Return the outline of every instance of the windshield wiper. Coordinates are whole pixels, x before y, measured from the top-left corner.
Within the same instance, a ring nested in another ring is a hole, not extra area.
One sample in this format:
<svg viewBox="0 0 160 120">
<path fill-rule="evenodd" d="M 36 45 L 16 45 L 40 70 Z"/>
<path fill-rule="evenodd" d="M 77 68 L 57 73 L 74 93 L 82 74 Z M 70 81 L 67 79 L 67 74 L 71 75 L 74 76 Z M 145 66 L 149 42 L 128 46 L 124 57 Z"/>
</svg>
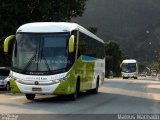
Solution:
<svg viewBox="0 0 160 120">
<path fill-rule="evenodd" d="M 50 74 L 52 74 L 52 72 L 48 64 L 43 52 L 43 48 L 39 51 L 41 51 L 41 59 L 45 61 L 44 62 Z"/>
<path fill-rule="evenodd" d="M 32 62 L 35 57 L 36 57 L 37 53 L 36 51 L 35 53 L 29 61 L 24 68 L 23 73 L 25 73 L 28 69 L 28 68 Z"/>
<path fill-rule="evenodd" d="M 43 59 L 46 65 L 48 70 L 50 73 L 51 75 L 52 72 L 48 64 L 46 59 L 43 54 L 43 48 L 42 51 L 42 56 L 41 56 Z"/>
</svg>

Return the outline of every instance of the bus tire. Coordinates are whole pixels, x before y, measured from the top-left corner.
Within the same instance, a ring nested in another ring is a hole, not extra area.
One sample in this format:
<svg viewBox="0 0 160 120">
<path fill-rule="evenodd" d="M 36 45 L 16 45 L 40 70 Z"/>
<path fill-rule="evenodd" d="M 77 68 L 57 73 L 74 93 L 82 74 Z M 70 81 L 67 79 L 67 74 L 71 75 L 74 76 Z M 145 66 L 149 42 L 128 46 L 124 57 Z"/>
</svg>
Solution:
<svg viewBox="0 0 160 120">
<path fill-rule="evenodd" d="M 89 90 L 88 92 L 93 94 L 97 94 L 98 93 L 99 83 L 99 75 L 97 78 L 96 84 L 96 88 Z"/>
<path fill-rule="evenodd" d="M 78 78 L 76 85 L 75 92 L 74 93 L 70 95 L 70 99 L 73 101 L 75 101 L 78 97 L 80 86 L 80 80 Z"/>
<path fill-rule="evenodd" d="M 35 94 L 25 94 L 26 98 L 29 100 L 34 100 L 35 96 Z"/>
</svg>

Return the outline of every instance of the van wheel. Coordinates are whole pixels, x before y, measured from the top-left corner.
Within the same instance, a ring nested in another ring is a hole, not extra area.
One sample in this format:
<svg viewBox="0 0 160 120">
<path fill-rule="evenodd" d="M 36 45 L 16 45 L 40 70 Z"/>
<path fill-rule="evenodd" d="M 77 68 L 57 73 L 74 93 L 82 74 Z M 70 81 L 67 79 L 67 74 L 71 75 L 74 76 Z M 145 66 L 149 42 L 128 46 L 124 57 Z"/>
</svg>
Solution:
<svg viewBox="0 0 160 120">
<path fill-rule="evenodd" d="M 134 77 L 134 79 L 139 79 L 136 77 Z"/>
<path fill-rule="evenodd" d="M 78 80 L 77 80 L 75 92 L 69 96 L 71 100 L 75 101 L 78 97 L 80 85 L 80 81 Z"/>
<path fill-rule="evenodd" d="M 9 81 L 6 85 L 6 90 L 8 91 L 12 90 L 11 89 Z"/>
<path fill-rule="evenodd" d="M 35 96 L 35 94 L 27 94 L 25 95 L 28 100 L 34 100 Z"/>
</svg>

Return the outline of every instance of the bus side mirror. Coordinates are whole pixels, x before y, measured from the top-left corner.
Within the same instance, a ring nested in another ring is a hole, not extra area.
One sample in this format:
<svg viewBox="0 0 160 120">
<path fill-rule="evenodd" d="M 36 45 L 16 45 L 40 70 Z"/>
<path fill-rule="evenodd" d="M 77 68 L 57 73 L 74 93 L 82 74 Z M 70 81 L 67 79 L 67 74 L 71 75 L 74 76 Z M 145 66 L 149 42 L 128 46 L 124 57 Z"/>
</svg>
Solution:
<svg viewBox="0 0 160 120">
<path fill-rule="evenodd" d="M 9 49 L 9 44 L 13 39 L 14 41 L 15 35 L 11 35 L 7 37 L 4 41 L 4 52 L 7 53 L 8 53 Z"/>
<path fill-rule="evenodd" d="M 72 35 L 69 39 L 69 53 L 73 53 L 74 51 L 74 35 Z"/>
</svg>

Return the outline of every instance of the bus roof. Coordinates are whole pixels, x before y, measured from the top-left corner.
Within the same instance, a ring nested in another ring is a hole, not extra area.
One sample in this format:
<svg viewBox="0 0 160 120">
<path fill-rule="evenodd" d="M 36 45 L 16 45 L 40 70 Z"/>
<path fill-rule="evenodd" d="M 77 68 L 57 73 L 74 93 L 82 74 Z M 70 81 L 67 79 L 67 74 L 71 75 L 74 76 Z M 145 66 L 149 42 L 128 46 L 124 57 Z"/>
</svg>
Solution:
<svg viewBox="0 0 160 120">
<path fill-rule="evenodd" d="M 123 60 L 122 63 L 137 63 L 137 61 L 133 59 L 125 59 L 127 60 Z"/>
<path fill-rule="evenodd" d="M 90 32 L 86 29 L 79 25 L 75 23 L 61 22 L 37 22 L 33 23 L 28 23 L 23 25 L 18 28 L 17 32 L 35 33 L 47 33 L 62 32 L 70 32 L 74 30 L 78 30 L 99 41 L 104 43 L 104 41 L 92 33 Z"/>
</svg>

